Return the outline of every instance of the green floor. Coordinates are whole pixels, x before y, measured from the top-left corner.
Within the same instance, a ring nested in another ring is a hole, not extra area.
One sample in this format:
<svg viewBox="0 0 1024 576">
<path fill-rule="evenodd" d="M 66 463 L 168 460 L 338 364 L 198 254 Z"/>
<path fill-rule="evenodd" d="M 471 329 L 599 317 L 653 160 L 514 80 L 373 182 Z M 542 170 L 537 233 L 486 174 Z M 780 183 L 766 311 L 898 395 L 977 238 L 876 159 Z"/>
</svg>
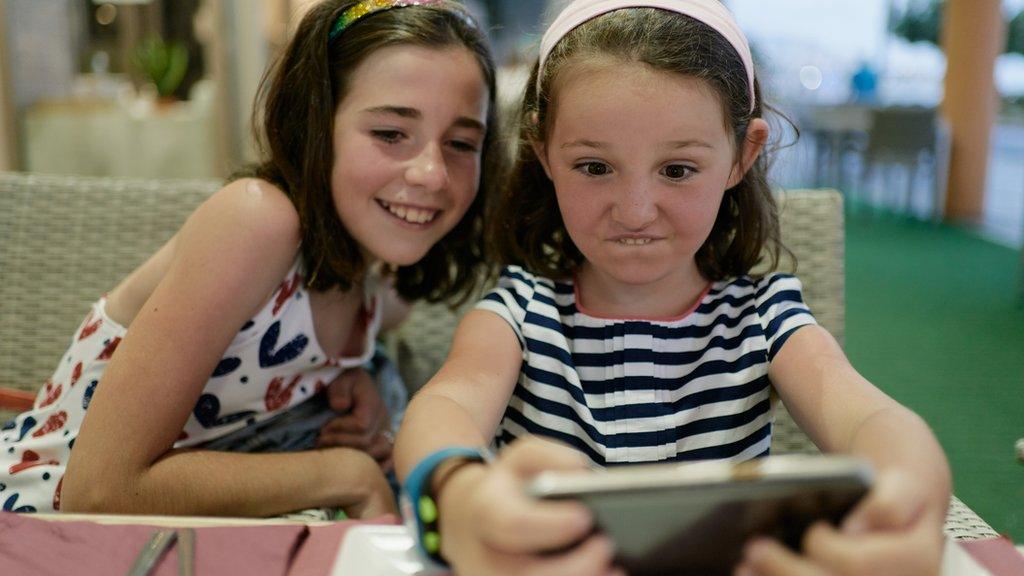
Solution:
<svg viewBox="0 0 1024 576">
<path fill-rule="evenodd" d="M 860 372 L 898 400 L 914 409 L 932 425 L 951 462 L 956 494 L 1000 532 L 1008 535 L 1016 542 L 1024 542 L 1024 465 L 1015 459 L 1014 442 L 1024 436 L 1024 309 L 1017 297 L 1019 252 L 980 239 L 961 229 L 921 223 L 888 215 L 872 215 L 862 211 L 847 216 L 847 353 Z"/>
</svg>

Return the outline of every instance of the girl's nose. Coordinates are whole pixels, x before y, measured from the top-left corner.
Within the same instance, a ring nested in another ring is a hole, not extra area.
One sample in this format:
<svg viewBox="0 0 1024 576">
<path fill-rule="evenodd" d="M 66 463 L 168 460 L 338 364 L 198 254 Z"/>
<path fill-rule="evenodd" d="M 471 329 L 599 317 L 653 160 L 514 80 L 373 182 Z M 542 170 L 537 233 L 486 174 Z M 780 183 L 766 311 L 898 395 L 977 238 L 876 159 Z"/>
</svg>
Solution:
<svg viewBox="0 0 1024 576">
<path fill-rule="evenodd" d="M 612 208 L 612 216 L 613 220 L 627 230 L 637 231 L 645 229 L 656 220 L 658 213 L 656 200 L 646 184 L 641 182 L 631 183 L 617 198 Z"/>
<path fill-rule="evenodd" d="M 409 185 L 423 188 L 430 192 L 434 192 L 442 189 L 448 185 L 448 172 L 443 152 L 440 145 L 436 143 L 427 143 L 417 156 L 411 159 L 405 173 L 405 179 Z"/>
</svg>

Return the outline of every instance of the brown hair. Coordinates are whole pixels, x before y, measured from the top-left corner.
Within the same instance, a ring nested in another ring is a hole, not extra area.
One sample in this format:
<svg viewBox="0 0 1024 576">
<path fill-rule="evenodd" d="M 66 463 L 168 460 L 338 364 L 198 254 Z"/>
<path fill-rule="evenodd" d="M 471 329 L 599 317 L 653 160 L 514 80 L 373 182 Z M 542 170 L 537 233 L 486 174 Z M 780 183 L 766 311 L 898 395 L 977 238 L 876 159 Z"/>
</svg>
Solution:
<svg viewBox="0 0 1024 576">
<path fill-rule="evenodd" d="M 529 142 L 545 142 L 554 121 L 555 82 L 560 72 L 587 59 L 610 57 L 625 64 L 640 63 L 658 71 L 676 73 L 704 81 L 721 102 L 727 128 L 734 133 L 737 155 L 742 148 L 749 122 L 763 115 L 760 86 L 755 80 L 756 104 L 752 112 L 745 69 L 740 56 L 728 41 L 708 25 L 685 15 L 651 8 L 617 10 L 589 21 L 567 34 L 555 47 L 541 71 L 534 65 L 518 117 L 519 131 L 514 168 L 488 219 L 488 248 L 500 265 L 518 264 L 538 274 L 554 278 L 569 277 L 585 259 L 570 237 L 561 218 L 553 186 Z M 717 280 L 747 274 L 767 255 L 772 270 L 778 266 L 780 251 L 786 251 L 780 240 L 778 210 L 766 178 L 768 160 L 763 152 L 739 183 L 725 192 L 714 226 L 695 258 L 698 268 L 706 280 Z"/>
<path fill-rule="evenodd" d="M 347 93 L 352 74 L 366 57 L 378 49 L 401 44 L 433 48 L 464 47 L 475 56 L 489 88 L 488 132 L 482 145 L 480 190 L 462 220 L 415 264 L 397 269 L 394 283 L 400 295 L 407 300 L 446 301 L 455 306 L 471 295 L 481 275 L 477 273 L 484 260 L 482 246 L 484 205 L 494 178 L 492 165 L 501 158 L 493 149 L 495 122 L 495 65 L 486 39 L 461 5 L 451 2 L 386 10 L 365 17 L 347 27 L 331 42 L 328 34 L 340 15 L 357 3 L 351 0 L 326 0 L 308 11 L 283 53 L 262 80 L 252 121 L 264 160 L 246 172 L 278 185 L 292 201 L 300 217 L 303 256 L 309 287 L 320 291 L 336 287 L 347 291 L 364 276 L 367 267 L 356 241 L 342 225 L 334 205 L 330 182 L 334 156 L 333 127 L 337 107 Z M 262 103 L 262 123 L 258 120 Z"/>
</svg>

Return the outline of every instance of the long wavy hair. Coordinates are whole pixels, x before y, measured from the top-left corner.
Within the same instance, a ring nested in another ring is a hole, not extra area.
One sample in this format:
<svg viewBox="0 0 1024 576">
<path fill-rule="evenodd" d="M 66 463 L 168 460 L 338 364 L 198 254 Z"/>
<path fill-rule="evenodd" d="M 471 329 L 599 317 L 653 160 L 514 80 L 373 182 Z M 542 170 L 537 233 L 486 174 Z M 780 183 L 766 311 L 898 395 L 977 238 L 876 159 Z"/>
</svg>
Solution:
<svg viewBox="0 0 1024 576">
<path fill-rule="evenodd" d="M 541 71 L 535 63 L 517 116 L 518 130 L 514 166 L 488 217 L 488 250 L 499 265 L 521 265 L 535 273 L 554 278 L 568 278 L 584 261 L 584 256 L 570 238 L 559 211 L 553 186 L 530 142 L 545 142 L 550 132 L 557 99 L 556 80 L 565 69 L 595 59 L 612 58 L 626 66 L 640 64 L 658 70 L 705 81 L 721 103 L 727 127 L 733 133 L 738 161 L 750 121 L 764 113 L 760 85 L 755 81 L 755 105 L 752 111 L 743 61 L 730 43 L 710 26 L 682 14 L 650 8 L 634 8 L 612 12 L 589 21 L 570 32 L 555 47 Z M 766 149 L 737 185 L 726 190 L 712 230 L 695 257 L 700 274 L 711 281 L 748 274 L 767 257 L 770 270 L 778 266 L 781 251 L 791 255 L 781 243 L 777 206 L 766 178 L 769 162 Z"/>
<path fill-rule="evenodd" d="M 335 112 L 348 91 L 352 74 L 369 55 L 380 48 L 403 45 L 442 49 L 462 46 L 474 55 L 489 89 L 488 132 L 482 145 L 480 190 L 462 220 L 415 264 L 400 267 L 393 273 L 397 292 L 408 301 L 422 300 L 458 305 L 475 291 L 483 264 L 483 215 L 501 155 L 495 152 L 495 65 L 486 37 L 459 3 L 449 2 L 387 10 L 369 15 L 346 28 L 331 42 L 329 32 L 341 13 L 358 3 L 351 0 L 328 0 L 315 6 L 305 15 L 284 51 L 262 79 L 253 114 L 253 127 L 263 160 L 238 174 L 263 178 L 280 187 L 298 210 L 302 238 L 301 249 L 310 289 L 349 289 L 366 275 L 366 264 L 357 243 L 340 221 L 330 187 L 334 159 L 333 134 Z"/>
</svg>

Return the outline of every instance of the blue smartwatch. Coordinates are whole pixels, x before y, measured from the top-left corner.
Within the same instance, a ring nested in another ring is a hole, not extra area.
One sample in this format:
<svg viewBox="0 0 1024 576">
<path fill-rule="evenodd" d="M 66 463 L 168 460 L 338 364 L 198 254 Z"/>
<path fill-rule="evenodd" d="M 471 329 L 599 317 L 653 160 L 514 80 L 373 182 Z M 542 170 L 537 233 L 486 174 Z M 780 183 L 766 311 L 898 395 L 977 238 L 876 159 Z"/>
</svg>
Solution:
<svg viewBox="0 0 1024 576">
<path fill-rule="evenodd" d="M 470 462 L 487 462 L 493 459 L 491 452 L 485 448 L 477 447 L 448 447 L 430 454 L 416 465 L 407 477 L 403 487 L 401 502 L 404 521 L 415 538 L 420 555 L 437 565 L 447 566 L 440 554 L 440 536 L 438 528 L 438 505 L 430 489 L 434 472 L 443 463 L 453 458 L 460 458 Z"/>
</svg>

